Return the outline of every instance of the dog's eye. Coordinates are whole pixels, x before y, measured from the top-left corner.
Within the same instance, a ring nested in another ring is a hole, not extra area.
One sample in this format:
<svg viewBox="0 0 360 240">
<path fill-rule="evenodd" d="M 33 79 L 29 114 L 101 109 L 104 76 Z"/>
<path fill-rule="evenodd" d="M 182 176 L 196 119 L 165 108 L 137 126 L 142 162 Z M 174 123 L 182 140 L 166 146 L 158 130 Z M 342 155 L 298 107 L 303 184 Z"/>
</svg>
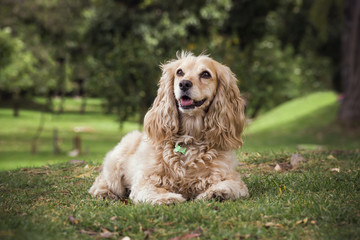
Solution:
<svg viewBox="0 0 360 240">
<path fill-rule="evenodd" d="M 207 71 L 203 71 L 200 75 L 201 78 L 205 78 L 206 79 L 211 78 L 211 76 L 209 72 Z"/>
<path fill-rule="evenodd" d="M 183 73 L 182 69 L 178 69 L 180 70 L 177 70 L 176 74 L 179 76 L 184 76 L 184 71 Z"/>
</svg>

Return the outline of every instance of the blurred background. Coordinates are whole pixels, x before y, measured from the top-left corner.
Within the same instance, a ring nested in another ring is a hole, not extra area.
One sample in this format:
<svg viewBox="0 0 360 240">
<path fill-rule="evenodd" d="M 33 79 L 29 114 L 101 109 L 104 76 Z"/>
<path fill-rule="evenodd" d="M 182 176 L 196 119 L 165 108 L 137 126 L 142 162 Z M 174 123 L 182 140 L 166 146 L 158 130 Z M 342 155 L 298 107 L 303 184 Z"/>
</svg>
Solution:
<svg viewBox="0 0 360 240">
<path fill-rule="evenodd" d="M 63 161 L 76 158 L 100 162 L 107 151 L 128 131 L 142 128 L 143 117 L 156 96 L 157 85 L 161 72 L 158 65 L 174 58 L 177 50 L 188 50 L 197 54 L 204 53 L 230 67 L 239 79 L 239 88 L 247 102 L 248 125 L 244 135 L 244 146 L 239 154 L 249 151 L 280 151 L 342 149 L 355 149 L 360 146 L 358 135 L 353 129 L 360 124 L 360 108 L 359 71 L 360 19 L 359 14 L 360 4 L 355 0 L 202 0 L 197 1 L 181 0 L 166 1 L 153 0 L 0 0 L 0 169 L 9 169 L 21 166 L 32 166 Z"/>
</svg>

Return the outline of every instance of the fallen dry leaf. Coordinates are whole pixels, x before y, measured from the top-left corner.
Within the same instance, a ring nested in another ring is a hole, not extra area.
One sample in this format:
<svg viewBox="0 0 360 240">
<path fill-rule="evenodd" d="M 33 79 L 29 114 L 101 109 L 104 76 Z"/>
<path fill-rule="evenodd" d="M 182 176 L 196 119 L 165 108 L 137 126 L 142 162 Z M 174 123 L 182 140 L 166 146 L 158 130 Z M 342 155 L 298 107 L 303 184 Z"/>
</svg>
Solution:
<svg viewBox="0 0 360 240">
<path fill-rule="evenodd" d="M 276 166 L 274 168 L 275 171 L 281 171 L 282 169 L 280 165 L 278 164 L 276 164 Z"/>
<path fill-rule="evenodd" d="M 77 178 L 83 178 L 90 177 L 90 176 L 92 172 L 90 171 L 88 172 L 74 177 Z"/>
<path fill-rule="evenodd" d="M 296 225 L 302 224 L 306 225 L 308 221 L 308 218 L 307 217 L 301 220 L 296 221 Z"/>
<path fill-rule="evenodd" d="M 101 232 L 99 236 L 101 238 L 112 238 L 114 235 L 114 233 L 108 231 L 106 232 Z"/>
<path fill-rule="evenodd" d="M 72 225 L 75 225 L 79 223 L 79 219 L 78 221 L 74 216 L 69 216 L 68 219 Z"/>
<path fill-rule="evenodd" d="M 330 160 L 338 160 L 331 154 L 327 156 L 327 159 Z"/>
<path fill-rule="evenodd" d="M 145 240 L 149 239 L 151 234 L 155 232 L 155 230 L 153 229 L 143 229 L 143 233 L 145 234 L 145 239 L 144 237 Z"/>
<path fill-rule="evenodd" d="M 109 230 L 105 228 L 101 228 L 101 231 L 104 232 L 111 232 Z"/>
<path fill-rule="evenodd" d="M 244 235 L 236 234 L 234 237 L 237 239 L 241 239 L 240 240 L 244 239 L 248 239 L 252 236 L 249 234 Z"/>
<path fill-rule="evenodd" d="M 318 223 L 314 220 L 313 219 L 310 223 L 314 225 L 316 225 Z"/>
<path fill-rule="evenodd" d="M 80 230 L 80 233 L 85 234 L 92 236 L 94 236 L 98 234 L 97 232 L 92 231 Z"/>
<path fill-rule="evenodd" d="M 109 219 L 112 221 L 113 221 L 117 219 L 117 216 L 114 216 Z"/>
<path fill-rule="evenodd" d="M 336 168 L 333 168 L 329 170 L 332 172 L 338 172 L 339 174 L 340 170 L 340 167 Z"/>
<path fill-rule="evenodd" d="M 283 171 L 289 171 L 291 168 L 290 164 L 286 163 L 277 163 L 275 167 L 274 166 L 274 170 L 278 172 Z"/>
<path fill-rule="evenodd" d="M 175 223 L 173 222 L 165 222 L 167 223 L 163 223 L 162 225 L 169 226 Z"/>
<path fill-rule="evenodd" d="M 37 175 L 47 174 L 49 173 L 48 168 L 46 165 L 45 167 L 38 169 L 34 169 L 24 168 L 20 170 L 26 172 L 28 172 L 26 173 Z"/>
<path fill-rule="evenodd" d="M 178 236 L 174 238 L 170 238 L 170 240 L 182 240 L 196 238 L 200 237 L 202 235 L 203 231 L 201 228 L 199 228 L 193 231 L 194 232 L 183 234 L 185 235 Z"/>
<path fill-rule="evenodd" d="M 290 161 L 290 164 L 292 168 L 296 168 L 300 166 L 300 165 L 306 161 L 306 159 L 300 154 L 292 154 Z"/>
<path fill-rule="evenodd" d="M 281 224 L 280 224 L 272 222 L 268 222 L 264 225 L 266 229 L 267 228 L 274 227 L 283 229 L 285 227 Z"/>
</svg>

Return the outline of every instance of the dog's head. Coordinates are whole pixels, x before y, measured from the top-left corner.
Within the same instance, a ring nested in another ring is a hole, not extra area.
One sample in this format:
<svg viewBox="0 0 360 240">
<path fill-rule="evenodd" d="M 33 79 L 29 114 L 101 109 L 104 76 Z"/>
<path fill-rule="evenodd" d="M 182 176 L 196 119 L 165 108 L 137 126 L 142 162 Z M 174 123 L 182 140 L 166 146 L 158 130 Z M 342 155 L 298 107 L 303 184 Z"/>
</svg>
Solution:
<svg viewBox="0 0 360 240">
<path fill-rule="evenodd" d="M 163 73 L 159 83 L 159 87 L 157 96 L 152 107 L 146 115 L 144 123 L 147 134 L 154 143 L 158 143 L 165 140 L 178 133 L 179 129 L 179 114 L 186 114 L 192 116 L 202 116 L 204 122 L 202 131 L 204 140 L 221 149 L 225 150 L 238 148 L 242 144 L 241 135 L 245 121 L 244 110 L 244 102 L 240 95 L 239 89 L 236 84 L 237 80 L 229 68 L 204 55 L 194 56 L 190 53 L 181 52 L 177 59 L 162 65 Z"/>
<path fill-rule="evenodd" d="M 218 83 L 216 67 L 213 60 L 205 56 L 196 57 L 192 56 L 187 56 L 189 57 L 182 58 L 174 72 L 174 94 L 180 111 L 186 114 L 192 115 L 201 114 L 206 111 L 216 94 L 217 87 Z"/>
</svg>

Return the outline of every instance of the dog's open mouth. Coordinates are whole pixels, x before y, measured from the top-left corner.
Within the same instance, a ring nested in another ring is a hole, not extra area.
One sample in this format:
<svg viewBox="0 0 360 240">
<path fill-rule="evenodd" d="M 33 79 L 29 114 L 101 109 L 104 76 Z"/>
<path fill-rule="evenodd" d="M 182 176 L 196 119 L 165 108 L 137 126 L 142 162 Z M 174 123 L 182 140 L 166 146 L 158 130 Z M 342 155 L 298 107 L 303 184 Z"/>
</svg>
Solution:
<svg viewBox="0 0 360 240">
<path fill-rule="evenodd" d="M 206 100 L 206 98 L 200 101 L 196 101 L 187 96 L 184 96 L 180 98 L 180 106 L 184 109 L 192 109 L 196 107 L 200 107 Z"/>
</svg>

